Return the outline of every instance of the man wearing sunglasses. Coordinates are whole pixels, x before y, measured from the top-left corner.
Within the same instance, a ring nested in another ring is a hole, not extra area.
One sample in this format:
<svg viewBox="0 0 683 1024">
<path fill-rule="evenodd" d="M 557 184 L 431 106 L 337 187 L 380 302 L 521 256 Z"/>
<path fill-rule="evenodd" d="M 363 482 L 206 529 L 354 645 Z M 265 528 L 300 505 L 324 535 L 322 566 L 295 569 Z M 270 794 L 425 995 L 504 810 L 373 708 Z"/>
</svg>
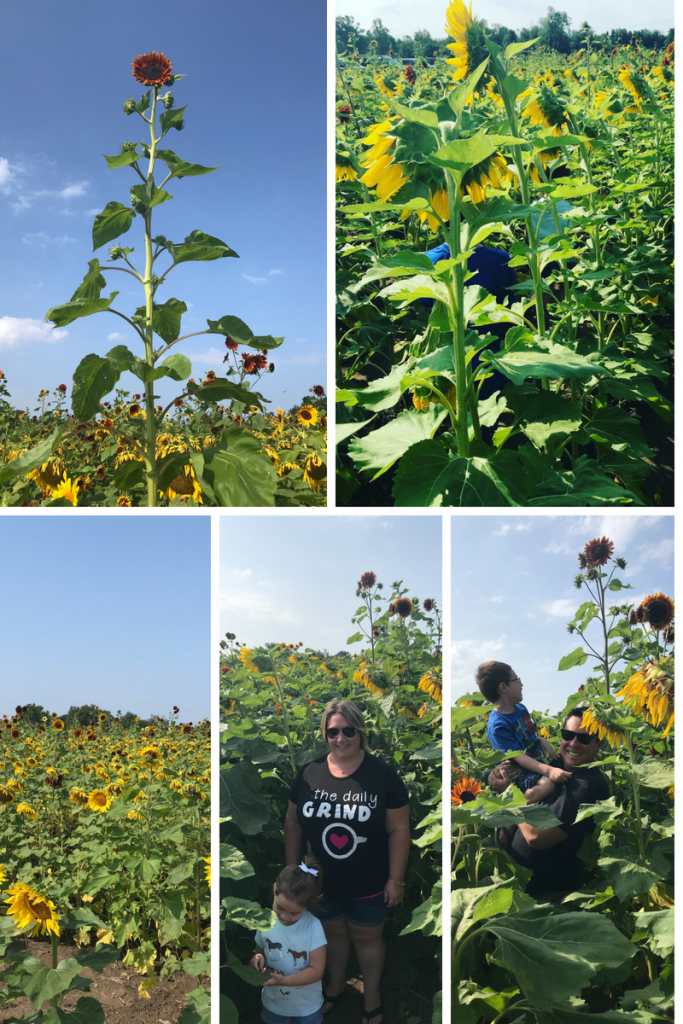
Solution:
<svg viewBox="0 0 683 1024">
<path fill-rule="evenodd" d="M 558 818 L 558 825 L 539 830 L 526 823 L 499 832 L 499 840 L 518 864 L 534 871 L 526 892 L 535 897 L 543 893 L 574 890 L 580 887 L 585 867 L 577 855 L 585 835 L 595 829 L 595 818 L 589 817 L 574 823 L 580 805 L 593 803 L 610 797 L 609 782 L 598 767 L 584 767 L 595 761 L 601 744 L 599 737 L 586 732 L 581 726 L 584 708 L 575 708 L 566 718 L 563 725 L 558 766 L 571 774 L 572 778 L 544 802 Z M 512 760 L 497 765 L 489 775 L 489 784 L 495 793 L 502 793 L 511 783 L 520 769 Z"/>
</svg>

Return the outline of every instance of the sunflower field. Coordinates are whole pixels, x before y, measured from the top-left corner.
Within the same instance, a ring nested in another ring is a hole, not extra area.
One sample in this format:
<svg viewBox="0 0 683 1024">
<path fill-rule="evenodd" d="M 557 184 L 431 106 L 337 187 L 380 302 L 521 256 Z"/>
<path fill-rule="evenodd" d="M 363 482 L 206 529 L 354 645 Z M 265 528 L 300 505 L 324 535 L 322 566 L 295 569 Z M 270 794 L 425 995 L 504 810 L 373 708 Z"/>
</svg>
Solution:
<svg viewBox="0 0 683 1024">
<path fill-rule="evenodd" d="M 273 414 L 236 400 L 226 403 L 204 400 L 204 389 L 215 385 L 217 375 L 210 370 L 205 378 L 188 384 L 197 390 L 173 402 L 171 411 L 156 407 L 161 426 L 156 436 L 157 504 L 164 506 L 269 506 L 288 507 L 325 506 L 326 500 L 326 422 L 324 388 L 316 384 L 300 405 L 287 412 L 278 407 Z M 82 423 L 66 406 L 67 385 L 61 385 L 52 392 L 42 389 L 34 412 L 13 409 L 7 383 L 0 373 L 0 501 L 3 507 L 71 506 L 86 507 L 134 507 L 148 504 L 144 461 L 139 447 L 130 434 L 145 422 L 146 412 L 140 405 L 141 395 L 117 390 L 113 402 L 104 402 L 98 414 Z M 228 351 L 237 372 L 244 373 L 250 356 Z M 53 446 L 54 431 L 60 431 L 60 444 Z M 230 455 L 221 442 L 230 437 Z"/>
<path fill-rule="evenodd" d="M 586 869 L 580 890 L 532 898 L 526 890 L 532 872 L 517 864 L 501 845 L 499 829 L 525 821 L 541 830 L 558 824 L 549 806 L 527 804 L 515 785 L 498 795 L 488 788 L 488 775 L 501 754 L 492 751 L 486 736 L 486 720 L 491 707 L 478 691 L 460 697 L 452 711 L 452 972 L 454 1020 L 467 1024 L 501 1022 L 577 1024 L 594 1020 L 612 1024 L 641 1024 L 673 1020 L 674 889 L 673 885 L 674 703 L 673 603 L 664 593 L 649 595 L 638 607 L 608 604 L 609 595 L 627 588 L 617 576 L 624 560 L 613 556 L 612 542 L 605 537 L 586 544 L 576 585 L 589 597 L 577 610 L 568 630 L 581 638 L 581 646 L 560 660 L 559 670 L 571 670 L 592 660 L 592 672 L 557 714 L 532 712 L 537 728 L 559 751 L 562 723 L 572 708 L 584 707 L 581 728 L 604 741 L 595 764 L 609 782 L 609 798 L 580 806 L 576 821 L 592 817 L 596 828 L 586 834 L 578 854 Z"/>
<path fill-rule="evenodd" d="M 302 642 L 273 644 L 259 650 L 244 647 L 229 633 L 221 644 L 221 931 L 221 1018 L 224 1024 L 259 1020 L 261 977 L 247 966 L 253 951 L 253 930 L 272 927 L 272 884 L 284 864 L 283 826 L 290 786 L 301 767 L 327 750 L 320 735 L 321 712 L 332 698 L 354 700 L 364 713 L 372 752 L 396 769 L 409 790 L 413 842 L 406 874 L 407 889 L 404 903 L 393 911 L 384 929 L 388 949 L 383 986 L 397 991 L 401 1014 L 410 1009 L 414 1021 L 440 1021 L 441 994 L 437 991 L 441 957 L 442 886 L 440 869 L 442 828 L 441 765 L 441 726 L 442 714 L 440 613 L 436 600 L 409 598 L 400 581 L 393 585 L 390 599 L 384 599 L 374 573 L 364 573 L 357 588 L 361 603 L 353 620 L 359 630 L 346 642 L 369 641 L 361 655 L 340 652 L 332 657 L 305 647 Z"/>
<path fill-rule="evenodd" d="M 5 715 L 0 747 L 0 855 L 2 883 L 0 934 L 0 1016 L 7 1020 L 15 999 L 28 996 L 37 1013 L 19 1019 L 52 1024 L 102 1024 L 105 1018 L 99 1001 L 86 994 L 91 983 L 79 974 L 85 966 L 99 972 L 118 959 L 139 975 L 138 997 L 150 1000 L 158 981 L 181 970 L 198 981 L 178 1024 L 209 1024 L 209 990 L 200 982 L 210 971 L 210 723 L 180 723 L 176 713 L 145 727 L 136 719 L 125 729 L 123 719 L 102 710 L 90 724 L 73 728 L 55 714 L 38 722 L 27 721 L 20 706 L 11 717 Z M 51 969 L 15 942 L 20 937 L 44 937 L 51 945 Z M 79 948 L 75 955 L 59 960 L 60 941 Z"/>
<path fill-rule="evenodd" d="M 527 41 L 498 47 L 462 0 L 452 0 L 445 13 L 451 58 L 409 63 L 348 52 L 338 55 L 336 121 L 337 239 L 337 472 L 340 504 L 415 506 L 673 505 L 673 120 L 674 44 L 661 51 L 645 50 L 636 42 L 610 50 L 590 46 L 566 57 Z"/>
</svg>

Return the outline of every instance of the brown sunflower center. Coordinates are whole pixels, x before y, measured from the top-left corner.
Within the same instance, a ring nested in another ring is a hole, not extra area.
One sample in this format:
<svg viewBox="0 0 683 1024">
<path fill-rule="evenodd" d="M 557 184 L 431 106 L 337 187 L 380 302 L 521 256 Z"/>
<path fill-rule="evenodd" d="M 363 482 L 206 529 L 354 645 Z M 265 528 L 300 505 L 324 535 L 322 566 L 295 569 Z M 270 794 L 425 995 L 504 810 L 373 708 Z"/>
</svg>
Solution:
<svg viewBox="0 0 683 1024">
<path fill-rule="evenodd" d="M 160 65 L 153 63 L 147 65 L 142 71 L 143 77 L 150 79 L 159 77 L 163 74 L 163 70 Z"/>
<path fill-rule="evenodd" d="M 51 919 L 52 913 L 49 907 L 45 902 L 37 900 L 35 901 L 27 897 L 26 901 L 28 910 L 34 919 L 38 919 L 42 921 Z"/>
<path fill-rule="evenodd" d="M 464 791 L 460 797 L 462 803 L 470 802 L 476 800 L 475 796 L 472 792 L 468 791 Z"/>
<path fill-rule="evenodd" d="M 668 609 L 663 602 L 655 601 L 649 605 L 648 612 L 649 620 L 651 624 L 663 621 L 668 618 Z"/>
</svg>

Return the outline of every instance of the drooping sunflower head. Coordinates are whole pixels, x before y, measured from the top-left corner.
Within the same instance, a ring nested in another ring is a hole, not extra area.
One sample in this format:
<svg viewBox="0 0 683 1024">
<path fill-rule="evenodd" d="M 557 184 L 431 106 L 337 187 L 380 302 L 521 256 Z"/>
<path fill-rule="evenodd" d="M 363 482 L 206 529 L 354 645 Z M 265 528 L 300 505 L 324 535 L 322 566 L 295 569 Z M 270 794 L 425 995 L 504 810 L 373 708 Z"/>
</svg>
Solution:
<svg viewBox="0 0 683 1024">
<path fill-rule="evenodd" d="M 586 564 L 594 567 L 603 566 L 609 561 L 612 556 L 614 548 L 613 542 L 604 536 L 601 538 L 597 538 L 587 543 L 585 546 L 583 554 Z"/>
<path fill-rule="evenodd" d="M 353 181 L 357 179 L 358 175 L 356 170 L 350 157 L 347 153 L 336 151 L 335 156 L 335 181 L 338 183 L 344 181 Z"/>
<path fill-rule="evenodd" d="M 594 705 L 590 705 L 582 717 L 581 728 L 586 730 L 589 734 L 598 736 L 601 741 L 607 739 L 612 748 L 617 749 L 621 745 L 626 743 L 624 731 L 613 720 L 609 719 L 605 711 Z"/>
<path fill-rule="evenodd" d="M 360 162 L 360 166 L 368 169 L 360 180 L 370 188 L 374 187 L 378 198 L 383 201 L 388 201 L 409 179 L 403 172 L 402 164 L 395 162 L 394 152 L 397 140 L 394 136 L 390 135 L 393 126 L 389 119 L 372 125 L 368 136 L 363 140 L 363 144 L 371 147 Z"/>
<path fill-rule="evenodd" d="M 253 652 L 249 649 L 243 648 L 239 656 L 243 666 L 250 671 L 258 671 L 257 667 L 253 661 L 251 656 Z"/>
<path fill-rule="evenodd" d="M 474 801 L 482 790 L 482 786 L 478 781 L 471 777 L 463 776 L 453 786 L 451 793 L 451 800 L 452 806 L 460 806 L 465 803 Z"/>
<path fill-rule="evenodd" d="M 211 886 L 211 855 L 207 856 L 209 857 L 204 858 L 205 865 L 205 879 L 207 883 Z"/>
<path fill-rule="evenodd" d="M 360 582 L 361 587 L 365 589 L 369 589 L 374 586 L 377 580 L 376 573 L 369 571 L 365 572 L 361 575 Z"/>
<path fill-rule="evenodd" d="M 453 81 L 460 81 L 468 77 L 489 55 L 485 40 L 483 24 L 471 14 L 472 2 L 468 9 L 462 0 L 451 0 L 446 13 L 445 32 L 454 39 L 454 43 L 448 43 L 447 48 L 453 52 L 454 56 L 447 59 L 447 63 L 454 66 Z M 490 76 L 486 71 L 478 83 L 482 87 L 486 86 Z"/>
<path fill-rule="evenodd" d="M 58 487 L 62 483 L 66 476 L 66 467 L 60 458 L 56 457 L 50 457 L 46 462 L 27 474 L 27 479 L 33 479 L 41 487 L 46 490 L 51 491 Z"/>
<path fill-rule="evenodd" d="M 54 903 L 34 890 L 24 883 L 18 883 L 11 888 L 6 890 L 9 894 L 9 898 L 3 902 L 9 904 L 8 915 L 14 918 L 18 928 L 23 929 L 35 922 L 33 936 L 49 933 L 58 937 L 60 933 L 58 922 L 61 918 L 56 912 Z"/>
<path fill-rule="evenodd" d="M 648 622 L 650 626 L 653 630 L 658 631 L 666 629 L 674 619 L 674 602 L 662 593 L 658 593 L 649 596 L 643 601 L 641 607 L 643 611 L 643 619 Z"/>
<path fill-rule="evenodd" d="M 141 760 L 145 761 L 147 763 L 153 764 L 162 761 L 162 754 L 160 748 L 153 745 L 144 747 L 139 754 Z"/>
<path fill-rule="evenodd" d="M 537 91 L 525 106 L 522 115 L 530 120 L 532 125 L 536 125 L 551 130 L 553 135 L 561 136 L 563 127 L 568 123 L 565 109 L 561 101 L 552 89 L 545 82 L 541 82 Z"/>
<path fill-rule="evenodd" d="M 624 64 L 619 73 L 619 79 L 623 86 L 631 93 L 636 107 L 640 108 L 642 104 L 642 100 L 647 98 L 647 85 L 645 79 L 633 69 Z"/>
<path fill-rule="evenodd" d="M 474 203 L 477 204 L 485 200 L 488 188 L 503 189 L 506 182 L 516 183 L 516 176 L 510 171 L 504 156 L 498 152 L 473 166 L 462 177 L 461 194 L 466 193 L 470 195 Z"/>
<path fill-rule="evenodd" d="M 34 821 L 38 819 L 38 812 L 28 804 L 22 802 L 17 805 L 16 810 L 17 814 L 23 815 L 29 819 Z"/>
<path fill-rule="evenodd" d="M 434 602 L 432 598 L 428 598 L 423 601 L 423 609 L 428 612 L 432 611 L 434 607 Z"/>
<path fill-rule="evenodd" d="M 164 54 L 153 51 L 151 53 L 138 56 L 132 64 L 133 69 L 132 74 L 136 81 L 144 85 L 158 87 L 168 84 L 172 76 L 172 64 Z"/>
</svg>

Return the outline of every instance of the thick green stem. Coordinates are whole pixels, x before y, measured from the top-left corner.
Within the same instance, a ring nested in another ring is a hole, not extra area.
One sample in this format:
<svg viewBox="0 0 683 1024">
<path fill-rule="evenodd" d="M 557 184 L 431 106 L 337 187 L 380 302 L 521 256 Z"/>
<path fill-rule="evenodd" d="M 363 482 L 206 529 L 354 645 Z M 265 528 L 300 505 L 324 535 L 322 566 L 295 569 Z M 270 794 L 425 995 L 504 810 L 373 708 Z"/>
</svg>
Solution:
<svg viewBox="0 0 683 1024">
<path fill-rule="evenodd" d="M 645 862 L 645 846 L 642 828 L 640 796 L 640 785 L 636 775 L 635 771 L 631 771 L 630 778 L 634 799 L 636 837 L 637 839 L 640 859 Z M 627 731 L 626 736 L 626 741 L 632 768 L 635 768 L 635 754 L 631 736 Z"/>
<path fill-rule="evenodd" d="M 146 418 L 146 434 L 145 457 L 148 507 L 157 507 L 156 435 L 157 431 L 154 404 L 154 383 L 148 380 L 145 384 Z M 152 279 L 153 275 L 152 230 L 151 224 L 152 212 L 148 206 L 145 215 L 145 249 L 146 257 L 144 282 L 146 313 L 145 348 L 145 361 L 151 372 L 154 366 L 153 335 L 153 309 L 154 291 Z M 147 184 L 150 194 L 153 184 L 153 175 L 156 149 L 155 118 L 158 88 L 154 87 L 150 122 L 150 132 L 151 138 Z"/>
<path fill-rule="evenodd" d="M 452 1007 L 459 1006 L 459 966 L 463 951 L 472 940 L 483 932 L 484 928 L 482 927 L 466 936 L 459 945 L 455 939 L 453 945 L 452 970 L 451 980 L 452 986 Z M 457 1020 L 455 1014 L 452 1019 Z"/>
<path fill-rule="evenodd" d="M 456 434 L 458 453 L 461 457 L 467 458 L 469 454 L 469 442 L 467 424 L 467 405 L 466 394 L 468 382 L 465 355 L 465 329 L 463 312 L 464 306 L 464 277 L 463 264 L 459 263 L 452 268 L 449 289 L 452 307 L 449 313 L 453 335 L 457 403 L 456 418 Z M 460 197 L 459 188 L 449 171 L 445 171 L 449 205 L 449 224 L 448 233 L 451 258 L 456 259 L 460 254 Z"/>
<path fill-rule="evenodd" d="M 56 970 L 58 966 L 58 957 L 59 937 L 51 933 L 50 937 L 51 939 L 51 962 L 52 970 Z M 58 1007 L 61 995 L 57 994 L 51 998 L 50 1003 L 51 1007 Z"/>
<path fill-rule="evenodd" d="M 289 723 L 286 704 L 286 698 L 281 685 L 278 672 L 273 661 L 274 669 L 274 676 L 279 695 L 289 752 L 290 764 L 295 777 L 297 773 L 293 744 L 291 738 Z"/>
</svg>

